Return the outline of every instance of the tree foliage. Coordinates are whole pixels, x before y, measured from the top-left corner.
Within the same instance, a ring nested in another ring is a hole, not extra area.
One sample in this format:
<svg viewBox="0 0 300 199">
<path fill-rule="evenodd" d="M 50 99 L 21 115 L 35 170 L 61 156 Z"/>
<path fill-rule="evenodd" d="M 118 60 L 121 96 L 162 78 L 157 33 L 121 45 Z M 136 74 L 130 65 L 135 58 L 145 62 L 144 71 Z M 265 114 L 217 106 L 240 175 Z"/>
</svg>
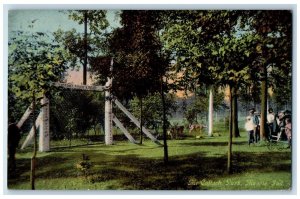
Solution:
<svg viewBox="0 0 300 199">
<path fill-rule="evenodd" d="M 225 49 L 220 48 L 217 49 L 213 48 L 213 44 L 221 44 L 220 39 L 226 35 L 230 34 L 238 18 L 237 12 L 221 11 L 170 11 L 170 14 L 168 11 L 168 23 L 162 34 L 162 37 L 164 42 L 165 48 L 172 52 L 173 58 L 175 60 L 174 71 L 182 73 L 182 77 L 177 82 L 179 86 L 183 85 L 184 88 L 193 90 L 196 85 L 202 84 L 209 85 L 214 83 L 216 76 L 221 69 L 216 66 L 216 54 L 225 54 Z"/>
<path fill-rule="evenodd" d="M 43 95 L 48 93 L 53 82 L 55 82 L 64 77 L 64 73 L 68 66 L 66 61 L 66 57 L 63 49 L 55 42 L 50 39 L 46 34 L 41 32 L 29 34 L 17 32 L 15 36 L 10 39 L 9 44 L 9 58 L 8 62 L 9 70 L 9 93 L 11 92 L 17 98 L 25 100 L 31 99 L 34 92 L 37 99 L 41 99 Z"/>
<path fill-rule="evenodd" d="M 17 32 L 15 37 L 11 37 L 9 44 L 9 57 L 8 61 L 9 75 L 9 92 L 14 93 L 8 95 L 10 96 L 14 95 L 16 98 L 8 98 L 11 100 L 18 98 L 22 100 L 29 100 L 29 106 L 32 102 L 33 124 L 33 133 L 34 141 L 33 154 L 31 158 L 31 168 L 30 177 L 31 189 L 35 190 L 35 170 L 37 150 L 36 118 L 35 113 L 39 108 L 40 103 L 36 103 L 46 95 L 48 95 L 53 82 L 55 82 L 62 78 L 67 67 L 65 56 L 63 49 L 53 41 L 44 33 L 40 32 L 27 34 L 23 34 L 22 32 Z"/>
<path fill-rule="evenodd" d="M 140 97 L 145 96 L 149 93 L 158 91 L 160 87 L 160 77 L 165 74 L 166 68 L 168 64 L 166 57 L 161 50 L 161 46 L 158 35 L 158 27 L 159 23 L 158 18 L 158 11 L 122 11 L 121 16 L 121 28 L 117 28 L 111 35 L 108 42 L 110 51 L 110 55 L 114 57 L 113 79 L 113 93 L 120 98 L 125 98 L 129 99 L 134 96 L 138 96 Z"/>
<path fill-rule="evenodd" d="M 252 19 L 253 19 L 251 24 L 256 33 L 260 39 L 258 49 L 260 49 L 260 63 L 259 61 L 261 67 L 267 67 L 266 71 L 268 76 L 268 87 L 272 88 L 275 98 L 279 103 L 283 101 L 287 102 L 291 102 L 291 90 L 292 86 L 291 82 L 292 76 L 292 12 L 289 10 L 275 10 L 273 11 L 264 11 L 266 12 L 259 11 L 251 13 Z M 284 92 L 285 99 L 282 98 Z"/>
<path fill-rule="evenodd" d="M 87 132 L 93 129 L 97 125 L 104 126 L 104 98 L 103 94 L 94 92 L 86 91 L 71 91 L 67 89 L 60 89 L 60 91 L 55 90 L 52 96 L 51 101 L 50 107 L 51 111 L 51 122 L 50 126 L 52 133 L 51 135 L 53 139 L 70 139 L 75 136 L 80 137 L 87 135 Z"/>
<path fill-rule="evenodd" d="M 197 88 L 193 97 L 190 98 L 191 102 L 187 105 L 185 110 L 184 111 L 184 115 L 185 119 L 190 123 L 188 124 L 198 123 L 199 121 L 198 122 L 199 116 L 202 120 L 204 117 L 205 121 L 208 114 L 209 93 L 206 88 Z M 213 106 L 215 110 L 220 110 L 226 108 L 227 108 L 225 103 L 224 100 L 224 91 L 221 90 L 221 88 L 213 88 L 214 98 Z"/>
<path fill-rule="evenodd" d="M 84 22 L 84 15 L 86 14 L 88 19 L 89 27 L 90 30 L 92 34 L 99 35 L 103 34 L 102 33 L 102 30 L 106 29 L 109 25 L 109 23 L 107 19 L 106 20 L 107 11 L 105 10 L 70 10 L 72 11 L 68 11 L 69 17 L 69 19 L 73 20 L 78 22 L 78 24 L 83 24 Z"/>
<path fill-rule="evenodd" d="M 150 127 L 155 126 L 157 122 L 162 120 L 163 110 L 160 95 L 159 93 L 154 93 L 146 96 L 143 100 L 143 118 L 145 125 Z M 176 103 L 175 96 L 171 94 L 167 94 L 169 95 L 166 95 L 166 114 L 170 117 L 172 113 L 176 111 L 178 107 L 177 107 Z M 130 109 L 133 114 L 137 117 L 140 117 L 140 101 L 136 96 L 134 99 L 130 101 Z"/>
<path fill-rule="evenodd" d="M 88 64 L 98 57 L 103 55 L 106 51 L 104 43 L 107 34 L 106 30 L 109 25 L 108 21 L 106 17 L 107 11 L 103 10 L 75 10 L 73 11 L 69 11 L 67 12 L 70 19 L 76 21 L 80 24 L 84 24 L 84 15 L 86 14 L 89 31 L 85 39 L 83 32 L 78 32 L 74 29 L 67 31 L 63 31 L 59 28 L 54 34 L 55 40 L 62 46 L 63 46 L 66 52 L 69 56 L 69 61 L 71 66 L 76 69 L 80 68 L 80 64 L 83 65 L 85 58 L 85 48 L 87 48 L 87 56 Z M 93 70 L 90 66 L 90 69 L 93 73 Z"/>
</svg>

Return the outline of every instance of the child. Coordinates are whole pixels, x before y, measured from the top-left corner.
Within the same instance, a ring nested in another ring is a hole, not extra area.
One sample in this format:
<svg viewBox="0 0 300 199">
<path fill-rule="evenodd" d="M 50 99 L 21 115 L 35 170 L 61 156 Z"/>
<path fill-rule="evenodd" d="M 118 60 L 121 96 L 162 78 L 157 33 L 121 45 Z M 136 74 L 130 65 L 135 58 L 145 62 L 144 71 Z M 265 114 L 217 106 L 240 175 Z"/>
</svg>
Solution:
<svg viewBox="0 0 300 199">
<path fill-rule="evenodd" d="M 254 131 L 256 127 L 255 124 L 254 124 L 251 116 L 247 116 L 245 124 L 245 129 L 248 133 L 248 141 L 249 147 L 251 143 L 254 143 Z"/>
</svg>

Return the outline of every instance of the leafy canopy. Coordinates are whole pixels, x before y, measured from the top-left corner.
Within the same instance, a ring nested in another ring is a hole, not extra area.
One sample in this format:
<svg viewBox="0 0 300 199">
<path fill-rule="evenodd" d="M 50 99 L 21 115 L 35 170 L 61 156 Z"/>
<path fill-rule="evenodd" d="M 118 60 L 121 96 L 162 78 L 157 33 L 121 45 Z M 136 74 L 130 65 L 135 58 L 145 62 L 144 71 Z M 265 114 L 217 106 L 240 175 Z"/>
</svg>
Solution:
<svg viewBox="0 0 300 199">
<path fill-rule="evenodd" d="M 30 99 L 35 93 L 36 98 L 40 98 L 50 90 L 52 83 L 57 81 L 63 78 L 64 73 L 68 66 L 66 60 L 64 50 L 52 40 L 49 36 L 44 33 L 40 32 L 27 34 L 22 32 L 17 32 L 14 37 L 11 38 L 9 42 L 9 57 L 8 61 L 9 73 L 9 91 L 13 93 L 16 97 L 24 99 Z"/>
</svg>

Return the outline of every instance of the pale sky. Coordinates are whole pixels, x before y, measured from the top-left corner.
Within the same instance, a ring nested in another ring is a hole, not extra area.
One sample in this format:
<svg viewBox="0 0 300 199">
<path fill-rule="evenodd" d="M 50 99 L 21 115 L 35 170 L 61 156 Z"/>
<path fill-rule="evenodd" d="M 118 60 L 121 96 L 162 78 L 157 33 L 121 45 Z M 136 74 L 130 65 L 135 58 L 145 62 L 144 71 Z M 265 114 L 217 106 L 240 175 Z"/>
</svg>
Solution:
<svg viewBox="0 0 300 199">
<path fill-rule="evenodd" d="M 59 28 L 65 31 L 70 30 L 74 28 L 79 32 L 83 32 L 84 26 L 77 23 L 69 19 L 68 18 L 68 14 L 58 10 L 9 10 L 8 17 L 8 32 L 15 31 L 20 31 L 20 30 L 24 31 L 47 32 L 53 32 L 59 29 Z M 117 27 L 119 24 L 117 20 L 115 20 L 115 11 L 111 11 L 109 10 L 107 14 L 107 18 L 109 22 L 111 27 Z M 28 27 L 34 20 L 34 27 L 32 30 Z"/>
<path fill-rule="evenodd" d="M 69 20 L 67 15 L 63 13 L 56 10 L 10 10 L 8 14 L 8 32 L 15 31 L 31 31 L 31 30 L 28 26 L 30 25 L 32 21 L 36 20 L 34 23 L 34 27 L 33 31 L 38 32 L 53 32 L 60 28 L 64 30 L 69 30 L 73 28 L 77 29 L 78 31 L 84 28 L 77 23 L 71 20 Z"/>
<path fill-rule="evenodd" d="M 13 31 L 46 32 L 50 34 L 61 28 L 64 31 L 70 30 L 74 28 L 79 32 L 84 32 L 84 25 L 68 19 L 68 14 L 58 10 L 10 10 L 8 14 L 8 36 Z M 74 71 L 69 70 L 66 78 L 69 83 L 82 84 L 83 80 L 82 69 L 79 69 L 79 71 L 74 70 Z M 107 12 L 107 18 L 110 24 L 110 28 L 114 28 L 119 26 L 119 23 L 116 17 L 115 13 L 116 11 L 112 10 Z M 92 80 L 90 77 L 89 72 L 87 75 L 87 84 L 91 84 Z M 33 28 L 28 28 L 32 23 L 34 20 L 34 24 Z"/>
</svg>

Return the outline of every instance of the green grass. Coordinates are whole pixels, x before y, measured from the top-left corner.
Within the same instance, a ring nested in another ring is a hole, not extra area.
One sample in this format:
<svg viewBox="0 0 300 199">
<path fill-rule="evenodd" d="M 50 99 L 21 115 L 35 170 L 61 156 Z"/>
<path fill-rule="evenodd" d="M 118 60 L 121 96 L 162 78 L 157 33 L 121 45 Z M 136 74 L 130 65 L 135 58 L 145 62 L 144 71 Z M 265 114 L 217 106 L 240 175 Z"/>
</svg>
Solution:
<svg viewBox="0 0 300 199">
<path fill-rule="evenodd" d="M 269 151 L 265 145 L 248 146 L 246 132 L 241 132 L 241 138 L 234 138 L 233 151 L 233 173 L 228 175 L 226 171 L 227 159 L 227 147 L 228 135 L 224 133 L 217 137 L 205 137 L 201 139 L 195 139 L 195 137 L 186 137 L 180 140 L 168 140 L 169 158 L 169 165 L 163 165 L 163 147 L 159 146 L 148 140 L 144 141 L 142 145 L 135 145 L 125 141 L 116 141 L 115 145 L 107 146 L 99 142 L 91 145 L 87 145 L 78 140 L 78 146 L 68 147 L 57 147 L 46 153 L 38 153 L 36 178 L 36 190 L 144 190 L 287 190 L 291 188 L 291 153 L 289 149 Z M 9 173 L 8 189 L 30 189 L 30 159 L 32 152 L 28 149 L 17 153 L 17 169 L 14 177 Z M 82 173 L 77 170 L 75 166 L 81 159 L 83 153 L 88 155 L 93 166 L 89 171 L 89 175 L 86 179 Z M 58 146 L 65 143 L 57 143 L 53 145 Z"/>
</svg>

